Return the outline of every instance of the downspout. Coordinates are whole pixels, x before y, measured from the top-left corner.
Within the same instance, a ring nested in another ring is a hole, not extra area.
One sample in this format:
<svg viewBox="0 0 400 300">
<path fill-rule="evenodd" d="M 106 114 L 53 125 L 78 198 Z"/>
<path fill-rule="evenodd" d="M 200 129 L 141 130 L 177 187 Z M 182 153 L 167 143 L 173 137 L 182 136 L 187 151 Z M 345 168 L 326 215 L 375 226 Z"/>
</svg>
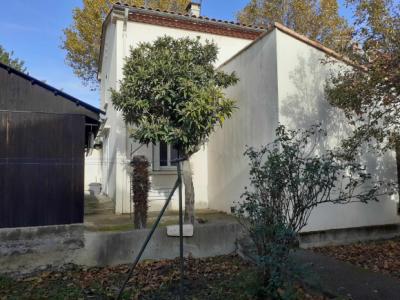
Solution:
<svg viewBox="0 0 400 300">
<path fill-rule="evenodd" d="M 124 60 L 126 57 L 127 40 L 128 36 L 128 28 L 129 12 L 129 8 L 125 7 L 124 14 L 124 24 L 122 28 L 122 56 Z M 128 154 L 129 152 L 128 146 L 129 142 L 128 135 L 128 127 L 126 123 L 125 124 L 125 153 Z"/>
<path fill-rule="evenodd" d="M 123 191 L 122 208 L 122 212 L 124 212 L 124 202 L 126 194 L 125 192 L 129 185 L 127 183 L 130 175 L 128 173 L 128 155 L 129 151 L 128 146 L 129 142 L 128 135 L 128 127 L 126 123 L 125 124 L 125 161 L 124 166 L 125 170 L 124 171 L 125 177 L 123 181 Z M 123 28 L 122 37 L 123 42 L 122 44 L 123 50 L 122 48 L 123 59 L 125 59 L 127 55 L 127 29 L 129 14 L 129 8 L 125 7 L 124 10 Z M 131 215 L 131 210 L 132 208 L 130 203 L 129 204 L 129 211 Z"/>
</svg>

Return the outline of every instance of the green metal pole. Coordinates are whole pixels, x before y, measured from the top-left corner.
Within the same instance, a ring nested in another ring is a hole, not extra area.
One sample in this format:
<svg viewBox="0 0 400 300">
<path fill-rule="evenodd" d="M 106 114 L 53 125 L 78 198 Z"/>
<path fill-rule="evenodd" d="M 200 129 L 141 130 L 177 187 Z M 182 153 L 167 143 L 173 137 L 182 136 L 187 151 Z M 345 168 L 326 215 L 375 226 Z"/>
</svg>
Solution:
<svg viewBox="0 0 400 300">
<path fill-rule="evenodd" d="M 127 284 L 132 275 L 134 270 L 140 259 L 146 247 L 159 223 L 169 204 L 173 196 L 173 195 L 178 187 L 178 185 L 181 190 L 181 186 L 179 177 L 176 182 L 171 192 L 160 213 L 158 217 L 144 243 L 129 271 L 128 275 L 121 288 L 118 295 L 117 299 L 120 300 Z"/>
<path fill-rule="evenodd" d="M 183 217 L 182 188 L 182 181 L 181 166 L 181 162 L 178 162 L 177 167 L 178 174 L 179 188 L 179 224 L 180 246 L 180 285 L 179 289 L 180 293 L 180 300 L 184 300 L 184 264 L 183 243 Z"/>
</svg>

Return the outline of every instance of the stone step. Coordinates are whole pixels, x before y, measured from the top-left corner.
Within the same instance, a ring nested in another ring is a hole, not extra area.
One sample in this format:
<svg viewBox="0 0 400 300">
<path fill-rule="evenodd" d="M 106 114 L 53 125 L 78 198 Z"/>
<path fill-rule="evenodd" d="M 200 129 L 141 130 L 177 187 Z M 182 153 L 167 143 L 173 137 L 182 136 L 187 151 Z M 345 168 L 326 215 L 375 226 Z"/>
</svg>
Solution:
<svg viewBox="0 0 400 300">
<path fill-rule="evenodd" d="M 108 201 L 98 201 L 100 200 L 90 198 L 85 200 L 85 204 L 84 206 L 85 210 L 85 214 L 110 214 L 114 213 L 115 209 L 114 208 L 114 202 L 110 200 Z"/>
</svg>

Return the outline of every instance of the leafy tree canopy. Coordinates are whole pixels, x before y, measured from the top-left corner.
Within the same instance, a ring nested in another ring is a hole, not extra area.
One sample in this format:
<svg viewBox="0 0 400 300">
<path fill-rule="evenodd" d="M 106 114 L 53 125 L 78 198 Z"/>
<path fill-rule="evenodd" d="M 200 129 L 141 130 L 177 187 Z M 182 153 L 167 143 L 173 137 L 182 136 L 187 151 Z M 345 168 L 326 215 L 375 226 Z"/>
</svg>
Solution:
<svg viewBox="0 0 400 300">
<path fill-rule="evenodd" d="M 123 113 L 126 122 L 135 126 L 132 137 L 143 144 L 162 142 L 175 146 L 183 158 L 189 158 L 193 154 L 198 151 L 199 147 L 208 137 L 217 125 L 222 125 L 225 119 L 230 117 L 234 109 L 234 101 L 225 97 L 223 89 L 235 84 L 238 79 L 234 73 L 229 74 L 216 70 L 214 66 L 217 59 L 218 50 L 216 45 L 210 42 L 202 44 L 199 39 L 161 37 L 153 43 L 143 43 L 132 49 L 123 69 L 124 78 L 120 83 L 119 91 L 112 91 L 112 101 L 115 108 Z M 183 179 L 185 186 L 185 222 L 194 223 L 194 190 L 190 160 L 188 159 L 183 164 Z"/>
<path fill-rule="evenodd" d="M 83 0 L 82 8 L 78 7 L 73 10 L 73 22 L 68 28 L 64 29 L 64 38 L 62 48 L 67 51 L 66 60 L 69 66 L 71 66 L 77 76 L 82 79 L 83 83 L 97 86 L 97 76 L 101 34 L 102 30 L 102 24 L 110 9 L 112 1 L 106 0 Z M 184 11 L 189 1 L 187 0 L 149 0 L 147 2 L 149 7 L 165 10 Z M 131 5 L 144 6 L 144 0 L 128 0 L 123 2 Z"/>
<path fill-rule="evenodd" d="M 24 61 L 21 60 L 17 58 L 13 58 L 14 53 L 13 51 L 9 52 L 7 52 L 0 44 L 0 62 L 2 62 L 2 63 L 10 66 L 22 72 L 26 72 L 27 70 L 24 64 L 25 64 Z"/>
<path fill-rule="evenodd" d="M 111 95 L 114 107 L 122 112 L 125 119 L 128 123 L 135 125 L 134 138 L 144 144 L 154 143 L 161 141 L 177 146 L 184 155 L 189 156 L 197 151 L 198 147 L 204 142 L 217 124 L 222 124 L 226 118 L 230 117 L 234 108 L 234 101 L 226 98 L 222 89 L 236 83 L 238 79 L 234 73 L 228 74 L 215 69 L 214 64 L 217 59 L 218 50 L 216 45 L 210 42 L 203 44 L 198 39 L 161 37 L 153 43 L 142 43 L 136 48 L 132 49 L 123 70 L 124 76 L 118 92 L 114 90 Z"/>
<path fill-rule="evenodd" d="M 353 135 L 343 142 L 348 155 L 356 153 L 359 146 L 365 142 L 374 141 L 373 145 L 379 150 L 396 149 L 400 150 L 400 26 L 400 4 L 396 4 L 390 0 L 350 0 L 350 4 L 355 5 L 357 33 L 355 37 L 358 46 L 348 52 L 348 55 L 360 68 L 344 68 L 330 79 L 327 89 L 328 100 L 334 105 L 343 109 L 355 129 Z"/>
<path fill-rule="evenodd" d="M 339 8 L 337 0 L 251 0 L 249 4 L 245 6 L 243 10 L 239 12 L 237 17 L 240 22 L 248 24 L 253 24 L 261 26 L 266 26 L 273 22 L 278 22 L 290 28 L 295 31 L 334 49 L 341 51 L 351 38 L 352 31 L 345 19 L 339 15 Z"/>
</svg>

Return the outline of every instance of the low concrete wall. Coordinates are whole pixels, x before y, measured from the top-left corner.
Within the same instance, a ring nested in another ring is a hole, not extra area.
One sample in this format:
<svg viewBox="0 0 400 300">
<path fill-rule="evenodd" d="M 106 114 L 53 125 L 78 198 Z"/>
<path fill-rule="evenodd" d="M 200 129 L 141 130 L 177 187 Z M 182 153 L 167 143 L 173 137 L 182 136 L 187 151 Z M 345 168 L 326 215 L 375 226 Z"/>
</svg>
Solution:
<svg viewBox="0 0 400 300">
<path fill-rule="evenodd" d="M 6 229 L 0 229 L 0 273 L 18 272 L 27 273 L 37 268 L 49 265 L 58 266 L 68 263 L 90 266 L 99 266 L 131 263 L 139 251 L 150 230 L 135 230 L 123 232 L 93 232 L 85 231 L 83 225 L 68 225 L 28 228 Z M 238 223 L 217 223 L 195 225 L 194 236 L 184 238 L 184 256 L 203 257 L 208 257 L 228 254 L 238 251 L 238 240 L 242 240 L 239 244 L 239 252 L 245 252 L 252 249 L 250 243 L 243 244 L 244 238 L 243 230 Z M 301 248 L 307 248 L 321 246 L 345 244 L 361 241 L 390 238 L 400 236 L 400 224 L 389 225 L 302 233 L 301 238 Z M 166 228 L 159 228 L 155 232 L 144 253 L 142 259 L 172 259 L 179 256 L 179 237 L 168 237 Z"/>
<path fill-rule="evenodd" d="M 15 271 L 24 272 L 29 272 L 35 268 L 48 265 L 61 265 L 70 262 L 76 253 L 83 249 L 84 245 L 84 226 L 80 224 L 75 225 L 68 225 L 50 226 L 0 229 L 0 272 L 11 272 Z"/>
<path fill-rule="evenodd" d="M 50 226 L 48 227 L 10 229 L 0 232 L 0 273 L 17 272 L 30 272 L 39 267 L 50 265 L 59 266 L 68 263 L 90 266 L 99 266 L 131 263 L 139 251 L 150 230 L 135 230 L 124 232 L 92 232 L 84 231 L 83 226 Z M 236 242 L 241 231 L 240 225 L 233 223 L 215 223 L 195 226 L 193 237 L 184 238 L 184 256 L 203 257 L 208 257 L 228 254 L 236 251 Z M 167 237 L 166 228 L 159 228 L 155 232 L 144 253 L 142 259 L 172 259 L 179 256 L 179 237 Z"/>
<path fill-rule="evenodd" d="M 85 248 L 74 261 L 78 264 L 91 266 L 123 264 L 132 262 L 139 251 L 149 231 L 150 230 L 136 230 L 127 232 L 113 233 L 91 233 L 89 232 L 85 234 Z M 184 256 L 190 255 L 194 257 L 207 257 L 228 254 L 236 251 L 236 242 L 240 229 L 240 225 L 233 223 L 228 224 L 211 224 L 197 225 L 194 229 L 194 236 L 184 238 Z M 171 237 L 167 236 L 166 228 L 161 228 L 156 230 L 143 255 L 142 259 L 172 259 L 179 256 L 179 237 Z"/>
<path fill-rule="evenodd" d="M 349 244 L 357 242 L 381 239 L 388 239 L 400 236 L 400 224 L 388 224 L 388 225 L 361 227 L 342 229 L 337 229 L 321 231 L 306 232 L 301 234 L 300 239 L 301 247 L 307 249 L 307 248 L 340 245 Z"/>
</svg>

